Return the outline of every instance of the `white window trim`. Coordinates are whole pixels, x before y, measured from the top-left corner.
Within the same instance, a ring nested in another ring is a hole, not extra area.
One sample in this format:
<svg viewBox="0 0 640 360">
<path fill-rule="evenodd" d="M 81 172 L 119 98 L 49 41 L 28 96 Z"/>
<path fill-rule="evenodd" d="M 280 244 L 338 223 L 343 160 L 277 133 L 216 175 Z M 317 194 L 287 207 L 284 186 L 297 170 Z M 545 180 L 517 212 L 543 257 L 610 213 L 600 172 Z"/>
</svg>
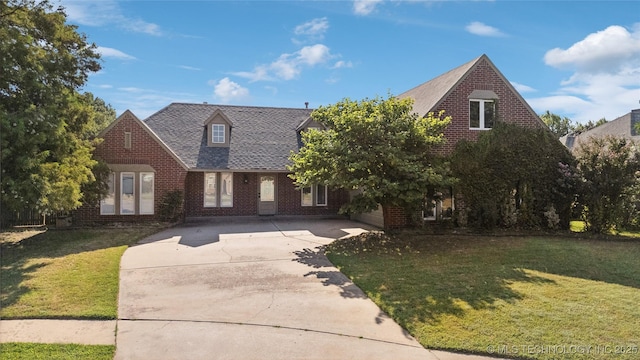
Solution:
<svg viewBox="0 0 640 360">
<path fill-rule="evenodd" d="M 495 110 L 495 101 L 491 99 L 469 99 L 469 130 L 491 130 L 492 128 L 485 127 L 485 120 L 484 116 L 485 116 L 484 108 L 485 103 L 489 102 L 490 103 L 494 103 L 494 112 Z M 479 127 L 471 127 L 471 102 L 479 102 Z M 495 123 L 495 118 L 494 121 Z"/>
<path fill-rule="evenodd" d="M 218 188 L 218 178 L 217 173 L 213 172 L 205 172 L 204 175 L 203 196 L 203 207 L 207 208 L 211 208 L 218 207 L 219 200 L 217 188 Z M 215 183 L 214 184 L 215 199 L 213 204 L 208 204 L 206 199 L 207 185 L 208 176 L 213 175 Z"/>
<path fill-rule="evenodd" d="M 228 208 L 233 207 L 233 176 L 234 172 L 204 172 L 203 198 L 203 207 L 208 208 Z M 222 179 L 224 174 L 229 174 L 231 183 L 231 202 L 228 204 L 222 204 Z M 215 195 L 215 199 L 214 204 L 207 204 L 206 199 L 207 183 L 207 179 L 209 175 L 213 175 L 215 180 L 214 189 Z"/>
<path fill-rule="evenodd" d="M 226 140 L 226 126 L 223 124 L 211 124 L 211 143 L 214 144 L 225 144 Z M 215 129 L 218 127 L 222 127 L 222 141 L 216 141 L 215 136 Z"/>
<path fill-rule="evenodd" d="M 120 215 L 136 215 L 136 209 L 135 202 L 136 204 L 135 182 L 136 176 L 135 172 L 121 172 L 120 175 Z M 124 203 L 123 199 L 125 194 L 124 195 L 123 189 L 124 191 L 123 181 L 125 176 L 131 176 L 132 179 L 134 183 L 132 185 L 133 195 L 132 193 L 133 199 L 133 208 L 131 213 L 124 213 L 123 209 Z"/>
<path fill-rule="evenodd" d="M 152 172 L 140 172 L 139 179 L 139 192 L 140 196 L 139 203 L 139 208 L 138 210 L 140 215 L 153 215 L 154 213 L 154 209 L 155 203 L 154 205 L 155 189 L 155 174 Z M 143 184 L 143 177 L 149 174 L 153 175 L 152 176 L 152 188 L 151 205 L 151 211 L 149 212 L 144 212 L 142 211 L 143 207 L 143 192 L 142 188 Z"/>
<path fill-rule="evenodd" d="M 311 186 L 307 187 L 304 187 L 300 189 L 301 197 L 301 206 L 304 207 L 310 207 L 314 206 L 314 193 L 315 195 L 314 187 L 316 186 Z M 304 190 L 306 189 L 310 189 L 311 199 L 311 203 L 309 204 L 305 204 L 304 195 L 305 195 Z"/>
<path fill-rule="evenodd" d="M 318 203 L 317 194 L 317 187 L 323 185 L 311 185 L 313 186 L 304 187 L 300 189 L 301 199 L 301 206 L 304 207 L 323 206 L 327 206 L 328 202 L 328 188 L 325 184 L 324 186 L 325 192 L 325 202 L 323 203 Z M 310 189 L 311 195 L 311 203 L 309 204 L 305 204 L 304 199 L 304 189 Z"/>
<path fill-rule="evenodd" d="M 112 198 L 113 203 L 112 208 L 113 206 L 113 211 L 111 212 L 105 212 L 103 207 L 105 204 L 106 196 L 105 198 L 100 200 L 100 215 L 115 215 L 116 213 L 116 192 L 115 173 L 111 172 L 108 176 L 109 176 L 108 181 L 111 185 L 111 190 L 107 195 L 107 197 L 111 196 Z"/>
<path fill-rule="evenodd" d="M 219 201 L 220 207 L 233 207 L 233 173 L 231 172 L 221 172 L 219 176 L 221 180 L 217 182 L 219 189 L 218 194 L 219 192 Z M 231 195 L 231 200 L 230 204 L 223 204 L 222 201 L 222 179 L 225 175 L 229 175 L 231 184 L 230 183 L 231 188 L 231 192 L 230 197 Z"/>
</svg>

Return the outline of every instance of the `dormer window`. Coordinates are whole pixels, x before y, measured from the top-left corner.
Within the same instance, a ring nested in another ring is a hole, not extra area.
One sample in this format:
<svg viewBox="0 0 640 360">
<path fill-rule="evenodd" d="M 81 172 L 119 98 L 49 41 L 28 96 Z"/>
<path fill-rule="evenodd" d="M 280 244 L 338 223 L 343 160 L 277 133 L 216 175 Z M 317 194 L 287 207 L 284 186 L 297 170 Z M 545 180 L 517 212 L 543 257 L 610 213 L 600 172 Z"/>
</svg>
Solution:
<svg viewBox="0 0 640 360">
<path fill-rule="evenodd" d="M 207 135 L 207 147 L 229 147 L 230 145 L 231 130 L 233 125 L 229 118 L 219 109 L 216 109 L 210 117 L 205 120 L 204 124 Z"/>
<path fill-rule="evenodd" d="M 211 124 L 211 142 L 215 144 L 224 144 L 225 142 L 225 125 L 223 124 Z"/>
</svg>

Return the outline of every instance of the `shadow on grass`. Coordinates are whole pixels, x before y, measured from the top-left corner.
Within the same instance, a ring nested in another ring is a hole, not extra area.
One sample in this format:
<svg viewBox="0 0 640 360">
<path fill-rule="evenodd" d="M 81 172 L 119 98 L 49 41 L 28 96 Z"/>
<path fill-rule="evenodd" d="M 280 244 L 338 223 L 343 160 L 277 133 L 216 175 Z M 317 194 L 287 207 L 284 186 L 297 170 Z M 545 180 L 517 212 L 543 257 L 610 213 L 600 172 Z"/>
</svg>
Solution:
<svg viewBox="0 0 640 360">
<path fill-rule="evenodd" d="M 38 270 L 47 266 L 49 260 L 60 258 L 70 255 L 133 244 L 141 238 L 155 231 L 151 228 L 132 228 L 104 229 L 82 229 L 50 230 L 27 237 L 19 241 L 0 243 L 0 263 L 2 274 L 0 278 L 0 309 L 10 306 L 18 302 L 20 298 L 31 290 L 25 283 L 34 276 Z"/>
<path fill-rule="evenodd" d="M 555 284 L 552 280 L 532 274 L 526 270 L 535 270 L 559 275 L 606 282 L 639 288 L 640 282 L 640 244 L 585 241 L 571 239 L 522 237 L 504 238 L 440 235 L 414 235 L 389 237 L 383 234 L 370 233 L 334 242 L 327 247 L 327 255 L 332 262 L 353 280 L 388 313 L 404 326 L 409 326 L 417 320 L 436 325 L 444 315 L 462 316 L 467 310 L 492 308 L 499 302 L 513 303 L 524 298 L 511 287 L 512 283 Z"/>
</svg>

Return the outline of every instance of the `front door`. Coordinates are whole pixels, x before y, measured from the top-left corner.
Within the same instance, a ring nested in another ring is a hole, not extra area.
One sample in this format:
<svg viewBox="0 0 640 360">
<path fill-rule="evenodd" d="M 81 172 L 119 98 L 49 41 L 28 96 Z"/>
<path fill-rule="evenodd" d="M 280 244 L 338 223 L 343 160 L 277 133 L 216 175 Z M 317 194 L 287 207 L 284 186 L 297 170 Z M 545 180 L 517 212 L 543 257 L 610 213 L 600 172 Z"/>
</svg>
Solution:
<svg viewBox="0 0 640 360">
<path fill-rule="evenodd" d="M 277 206 L 276 203 L 276 176 L 272 174 L 263 174 L 259 176 L 259 185 L 258 194 L 259 198 L 258 213 L 260 215 L 275 215 Z"/>
</svg>

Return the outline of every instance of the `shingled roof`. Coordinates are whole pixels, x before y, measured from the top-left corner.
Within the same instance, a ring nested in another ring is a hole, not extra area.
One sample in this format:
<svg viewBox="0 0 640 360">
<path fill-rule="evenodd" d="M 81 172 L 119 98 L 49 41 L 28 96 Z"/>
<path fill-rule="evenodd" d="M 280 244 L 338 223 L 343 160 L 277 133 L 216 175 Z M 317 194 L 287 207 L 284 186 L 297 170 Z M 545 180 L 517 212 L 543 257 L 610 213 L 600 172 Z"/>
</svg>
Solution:
<svg viewBox="0 0 640 360">
<path fill-rule="evenodd" d="M 483 55 L 447 72 L 431 80 L 417 86 L 399 95 L 398 98 L 405 98 L 409 97 L 414 99 L 414 103 L 413 110 L 420 115 L 425 115 L 433 109 L 455 88 L 458 83 L 462 81 L 472 68 L 484 58 L 488 59 L 486 55 Z"/>
<path fill-rule="evenodd" d="M 276 171 L 286 171 L 290 151 L 299 149 L 300 141 L 297 127 L 310 117 L 312 109 L 260 107 L 202 104 L 173 103 L 147 118 L 144 122 L 186 165 L 190 169 Z M 216 110 L 220 110 L 232 123 L 229 147 L 207 147 L 207 129 L 204 123 Z"/>
<path fill-rule="evenodd" d="M 560 141 L 571 150 L 575 150 L 580 142 L 585 142 L 594 137 L 597 138 L 608 136 L 620 137 L 635 141 L 640 143 L 640 135 L 636 129 L 636 124 L 640 123 L 640 109 L 636 109 L 620 117 L 579 134 L 571 134 L 563 136 Z"/>
</svg>

